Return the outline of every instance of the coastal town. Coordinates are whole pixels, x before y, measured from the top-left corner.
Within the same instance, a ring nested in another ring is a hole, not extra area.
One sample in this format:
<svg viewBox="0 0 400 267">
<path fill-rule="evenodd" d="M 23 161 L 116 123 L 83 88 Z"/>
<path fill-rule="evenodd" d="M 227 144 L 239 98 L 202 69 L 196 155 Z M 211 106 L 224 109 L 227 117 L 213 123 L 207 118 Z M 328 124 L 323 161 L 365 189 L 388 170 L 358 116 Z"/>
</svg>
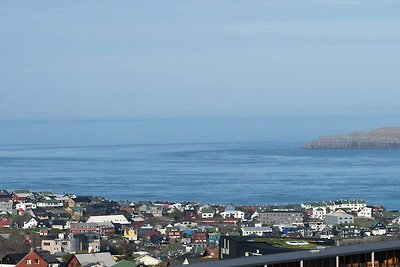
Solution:
<svg viewBox="0 0 400 267">
<path fill-rule="evenodd" d="M 235 252 L 225 250 L 222 240 L 230 239 L 243 244 L 258 238 L 258 242 L 266 243 L 284 250 L 297 249 L 312 249 L 315 242 L 329 246 L 336 246 L 395 239 L 400 235 L 400 212 L 396 210 L 387 210 L 381 205 L 368 205 L 364 200 L 350 199 L 286 205 L 259 205 L 251 206 L 217 205 L 189 202 L 158 202 L 142 201 L 136 202 L 111 200 L 96 196 L 83 196 L 71 194 L 55 194 L 51 192 L 33 192 L 29 190 L 0 190 L 0 258 L 3 266 L 29 267 L 42 261 L 48 264 L 39 266 L 103 266 L 107 267 L 154 266 L 173 266 L 264 254 L 260 249 Z M 308 245 L 301 247 L 302 243 Z"/>
</svg>

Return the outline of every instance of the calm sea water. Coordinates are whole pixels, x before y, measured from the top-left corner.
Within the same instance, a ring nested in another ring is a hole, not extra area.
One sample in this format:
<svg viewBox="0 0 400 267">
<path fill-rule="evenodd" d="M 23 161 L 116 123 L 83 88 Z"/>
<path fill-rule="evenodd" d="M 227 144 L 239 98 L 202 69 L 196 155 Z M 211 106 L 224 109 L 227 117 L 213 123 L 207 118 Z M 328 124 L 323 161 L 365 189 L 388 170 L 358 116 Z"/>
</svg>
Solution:
<svg viewBox="0 0 400 267">
<path fill-rule="evenodd" d="M 334 133 L 346 133 L 353 130 L 368 129 L 389 124 L 393 125 L 398 117 L 391 117 L 384 121 L 378 117 L 374 119 L 361 117 L 357 119 L 339 116 L 334 118 L 318 117 L 294 117 L 249 119 L 181 120 L 165 120 L 62 122 L 0 122 L 0 187 L 8 189 L 28 188 L 34 190 L 49 190 L 60 193 L 65 192 L 100 195 L 115 199 L 144 200 L 199 201 L 207 203 L 261 204 L 288 203 L 345 198 L 363 198 L 372 204 L 381 203 L 392 209 L 399 208 L 400 150 L 337 150 L 315 151 L 301 149 L 303 143 L 320 135 Z"/>
</svg>

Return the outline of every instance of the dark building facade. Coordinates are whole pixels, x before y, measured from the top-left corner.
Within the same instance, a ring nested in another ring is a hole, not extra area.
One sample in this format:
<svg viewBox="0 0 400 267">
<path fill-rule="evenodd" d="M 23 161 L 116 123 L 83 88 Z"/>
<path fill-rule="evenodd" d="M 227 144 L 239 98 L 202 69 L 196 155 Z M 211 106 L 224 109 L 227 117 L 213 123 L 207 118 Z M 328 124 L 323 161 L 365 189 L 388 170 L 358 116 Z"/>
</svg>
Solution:
<svg viewBox="0 0 400 267">
<path fill-rule="evenodd" d="M 326 249 L 305 250 L 265 255 L 253 257 L 243 257 L 234 259 L 222 260 L 216 262 L 204 264 L 192 264 L 191 267 L 280 267 L 396 267 L 400 266 L 400 240 L 388 241 L 355 245 L 343 246 Z"/>
</svg>

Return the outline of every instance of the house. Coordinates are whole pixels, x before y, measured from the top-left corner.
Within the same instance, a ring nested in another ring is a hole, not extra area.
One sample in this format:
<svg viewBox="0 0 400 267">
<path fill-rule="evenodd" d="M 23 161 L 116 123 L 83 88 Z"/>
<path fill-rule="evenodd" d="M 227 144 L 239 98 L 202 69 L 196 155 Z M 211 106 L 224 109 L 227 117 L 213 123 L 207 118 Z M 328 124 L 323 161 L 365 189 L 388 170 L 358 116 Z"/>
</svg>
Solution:
<svg viewBox="0 0 400 267">
<path fill-rule="evenodd" d="M 172 228 L 168 228 L 166 231 L 165 235 L 170 239 L 176 239 L 181 237 L 181 230 L 180 232 L 179 228 L 173 227 Z"/>
<path fill-rule="evenodd" d="M 75 239 L 78 245 L 79 249 L 79 251 L 87 251 L 90 253 L 96 253 L 100 252 L 100 238 L 101 240 L 100 234 L 94 233 L 87 233 L 85 234 L 74 234 L 69 236 L 69 238 L 71 238 Z"/>
<path fill-rule="evenodd" d="M 107 202 L 94 202 L 96 203 L 91 203 L 87 205 L 85 205 L 84 214 L 87 216 L 100 216 L 109 214 L 113 213 L 111 211 L 111 205 Z"/>
<path fill-rule="evenodd" d="M 64 220 L 52 220 L 51 223 L 51 228 L 54 229 L 64 230 L 69 228 L 70 224 L 69 225 L 68 221 Z"/>
<path fill-rule="evenodd" d="M 0 220 L 0 228 L 11 228 L 12 226 L 12 222 L 9 218 L 5 217 L 1 217 Z"/>
<path fill-rule="evenodd" d="M 5 198 L 1 198 L 0 196 L 0 214 L 12 214 L 13 212 L 13 201 L 11 199 Z"/>
<path fill-rule="evenodd" d="M 35 250 L 37 249 L 30 251 L 25 257 L 16 264 L 16 267 L 59 267 L 60 265 L 60 261 L 49 253 L 49 252 L 41 250 Z"/>
<path fill-rule="evenodd" d="M 222 224 L 217 226 L 217 231 L 222 235 L 232 235 L 239 234 L 239 230 L 238 226 L 234 225 L 226 224 Z"/>
<path fill-rule="evenodd" d="M 31 216 L 35 218 L 35 219 L 42 220 L 48 220 L 49 218 L 49 216 L 47 212 L 44 208 L 37 208 L 33 209 L 28 209 L 26 213 Z"/>
<path fill-rule="evenodd" d="M 323 206 L 318 206 L 320 207 L 313 207 L 312 210 L 312 215 L 310 217 L 315 219 L 324 220 L 325 216 L 327 213 L 327 208 Z"/>
<path fill-rule="evenodd" d="M 25 211 L 31 209 L 36 209 L 37 207 L 35 203 L 25 202 L 19 202 L 15 203 L 15 206 L 16 210 Z"/>
<path fill-rule="evenodd" d="M 120 261 L 111 267 L 136 267 L 137 265 L 136 263 L 126 260 L 122 260 Z"/>
<path fill-rule="evenodd" d="M 144 225 L 139 228 L 139 232 L 138 232 L 140 237 L 149 237 L 157 235 L 159 235 L 159 233 L 158 231 L 154 229 L 154 227 L 148 224 Z"/>
<path fill-rule="evenodd" d="M 357 215 L 357 217 L 370 218 L 372 218 L 372 208 L 370 207 L 364 206 L 366 207 L 364 207 L 356 213 Z"/>
<path fill-rule="evenodd" d="M 136 228 L 141 228 L 139 227 L 144 226 L 146 221 L 144 221 L 146 220 L 140 217 L 134 217 L 136 218 L 132 218 L 132 226 Z"/>
<path fill-rule="evenodd" d="M 116 263 L 112 256 L 109 252 L 105 252 L 103 253 L 81 254 L 75 254 L 70 260 L 67 265 L 67 267 L 74 267 L 83 266 L 88 267 L 97 266 L 110 267 L 115 265 Z"/>
<path fill-rule="evenodd" d="M 270 207 L 259 211 L 259 221 L 264 225 L 270 226 L 284 224 L 303 223 L 304 219 L 304 216 L 303 211 L 295 208 L 289 207 Z"/>
<path fill-rule="evenodd" d="M 15 267 L 19 261 L 20 262 L 27 254 L 28 253 L 11 253 L 13 254 L 8 254 L 4 256 L 4 257 L 0 259 L 1 265 L 5 267 Z"/>
<path fill-rule="evenodd" d="M 343 210 L 340 209 L 330 214 L 328 214 L 325 216 L 324 223 L 328 225 L 348 224 L 353 224 L 354 222 L 354 216 L 343 211 Z"/>
<path fill-rule="evenodd" d="M 327 225 L 323 224 L 321 225 L 319 225 L 317 230 L 315 231 L 317 236 L 318 236 L 322 239 L 329 239 L 333 237 L 333 231 L 332 226 Z"/>
<path fill-rule="evenodd" d="M 87 223 L 99 223 L 110 222 L 114 224 L 127 225 L 131 224 L 130 223 L 126 218 L 124 215 L 105 215 L 103 216 L 90 216 L 88 220 L 87 219 Z"/>
<path fill-rule="evenodd" d="M 252 235 L 263 236 L 268 233 L 272 233 L 272 228 L 270 227 L 264 226 L 266 227 L 243 227 L 241 228 L 242 236 L 248 236 Z"/>
<path fill-rule="evenodd" d="M 63 201 L 52 199 L 44 199 L 46 200 L 41 200 L 36 203 L 37 207 L 47 208 L 62 207 L 64 206 Z"/>
<path fill-rule="evenodd" d="M 33 194 L 30 190 L 14 190 L 12 194 L 12 200 L 15 202 L 19 201 L 24 202 L 26 201 L 26 199 L 34 195 Z"/>
<path fill-rule="evenodd" d="M 124 238 L 125 238 L 130 241 L 134 241 L 138 240 L 138 234 L 136 230 L 134 228 L 125 226 L 123 227 L 124 233 Z"/>
<path fill-rule="evenodd" d="M 238 219 L 243 221 L 245 217 L 245 213 L 241 211 L 237 210 L 232 206 L 227 206 L 224 212 L 221 212 L 220 215 L 222 218 L 227 219 L 231 218 Z"/>
<path fill-rule="evenodd" d="M 39 228 L 50 228 L 50 224 L 48 220 L 39 220 L 36 227 Z"/>
<path fill-rule="evenodd" d="M 106 222 L 102 223 L 71 223 L 70 226 L 70 233 L 73 234 L 79 234 L 90 233 L 92 232 L 100 234 L 102 236 L 108 236 L 114 234 L 115 234 L 115 229 L 113 224 L 109 222 Z"/>
<path fill-rule="evenodd" d="M 11 200 L 12 200 L 12 195 L 6 190 L 0 190 L 0 202 L 7 202 Z"/>
<path fill-rule="evenodd" d="M 195 231 L 194 231 L 191 238 L 191 242 L 192 244 L 195 243 L 207 243 L 208 238 L 208 234 L 207 232 Z"/>
<path fill-rule="evenodd" d="M 356 199 L 341 199 L 343 200 L 339 200 L 333 201 L 333 205 L 330 206 L 331 210 L 344 209 L 348 209 L 354 212 L 356 212 L 362 210 L 365 206 L 366 208 L 366 203 L 364 200 Z"/>
<path fill-rule="evenodd" d="M 383 222 L 379 221 L 378 221 L 374 223 L 371 228 L 372 235 L 379 236 L 386 235 L 387 231 L 387 227 L 386 226 Z"/>
<path fill-rule="evenodd" d="M 214 208 L 210 206 L 205 206 L 207 207 L 202 208 L 200 211 L 201 218 L 213 218 L 215 215 L 215 210 Z"/>
<path fill-rule="evenodd" d="M 61 256 L 68 253 L 76 253 L 77 249 L 79 248 L 76 240 L 72 238 L 73 239 L 66 239 L 62 238 L 46 240 L 42 240 L 41 247 L 44 250 L 49 251 L 50 254 L 54 255 Z"/>
<path fill-rule="evenodd" d="M 72 214 L 68 213 L 66 209 L 62 208 L 53 208 L 49 209 L 46 209 L 50 220 L 70 220 L 72 216 L 70 215 Z"/>
<path fill-rule="evenodd" d="M 150 202 L 147 202 L 139 204 L 136 210 L 142 213 L 149 213 L 153 215 L 155 217 L 161 217 L 163 216 L 164 206 L 161 204 L 154 204 Z"/>
<path fill-rule="evenodd" d="M 137 265 L 142 266 L 140 265 L 147 266 L 155 266 L 161 263 L 162 261 L 147 254 L 146 254 L 135 258 L 134 261 Z M 69 265 L 68 267 L 70 267 Z"/>
<path fill-rule="evenodd" d="M 39 220 L 29 216 L 28 215 L 27 219 L 24 220 L 23 227 L 21 228 L 26 229 L 36 228 L 38 226 Z"/>
<path fill-rule="evenodd" d="M 79 207 L 88 205 L 93 201 L 93 197 L 87 196 L 71 196 L 67 202 L 68 206 L 69 207 L 73 207 L 77 206 Z"/>
<path fill-rule="evenodd" d="M 343 238 L 354 238 L 361 237 L 362 235 L 362 231 L 360 227 L 358 225 L 347 223 L 348 224 L 343 224 L 335 225 L 334 228 L 334 233 L 338 236 L 342 237 Z"/>
</svg>

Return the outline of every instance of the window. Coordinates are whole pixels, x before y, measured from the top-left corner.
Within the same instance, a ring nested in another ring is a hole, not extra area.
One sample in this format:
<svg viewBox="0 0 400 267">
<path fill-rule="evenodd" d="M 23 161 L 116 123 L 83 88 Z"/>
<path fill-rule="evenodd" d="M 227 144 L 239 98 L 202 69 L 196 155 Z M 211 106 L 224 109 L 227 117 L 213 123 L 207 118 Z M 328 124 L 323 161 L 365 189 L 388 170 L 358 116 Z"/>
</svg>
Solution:
<svg viewBox="0 0 400 267">
<path fill-rule="evenodd" d="M 39 259 L 35 259 L 34 262 L 35 260 L 35 264 L 39 264 Z"/>
<path fill-rule="evenodd" d="M 28 265 L 32 264 L 31 259 L 27 259 L 26 262 L 26 264 L 30 264 Z"/>
</svg>

